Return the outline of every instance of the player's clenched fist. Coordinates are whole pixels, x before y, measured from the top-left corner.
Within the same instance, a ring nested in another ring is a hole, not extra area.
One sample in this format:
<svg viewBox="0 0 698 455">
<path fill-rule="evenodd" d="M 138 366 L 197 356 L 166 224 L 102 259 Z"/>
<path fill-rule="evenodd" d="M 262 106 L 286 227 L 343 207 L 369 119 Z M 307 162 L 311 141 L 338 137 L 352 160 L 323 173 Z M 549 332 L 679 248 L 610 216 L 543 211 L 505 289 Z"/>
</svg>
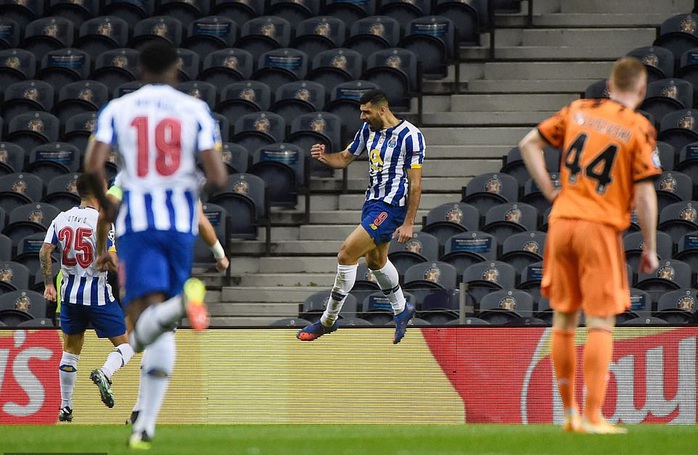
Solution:
<svg viewBox="0 0 698 455">
<path fill-rule="evenodd" d="M 325 145 L 323 144 L 315 144 L 311 147 L 310 151 L 312 157 L 321 161 L 323 160 L 325 153 Z"/>
</svg>

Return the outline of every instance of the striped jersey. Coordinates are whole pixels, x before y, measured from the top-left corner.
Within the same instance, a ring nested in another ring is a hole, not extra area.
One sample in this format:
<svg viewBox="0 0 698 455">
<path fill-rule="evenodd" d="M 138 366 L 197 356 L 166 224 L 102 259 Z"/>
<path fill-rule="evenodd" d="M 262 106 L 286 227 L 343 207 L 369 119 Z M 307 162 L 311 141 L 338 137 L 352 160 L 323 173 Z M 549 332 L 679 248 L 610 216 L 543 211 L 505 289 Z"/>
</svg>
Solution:
<svg viewBox="0 0 698 455">
<path fill-rule="evenodd" d="M 69 210 L 61 213 L 53 220 L 47 232 L 44 242 L 58 247 L 61 252 L 61 267 L 62 275 L 61 290 L 62 302 L 81 305 L 104 305 L 108 303 L 115 303 L 111 288 L 107 281 L 107 273 L 99 271 L 95 266 L 97 243 L 97 225 L 99 212 L 91 207 L 74 207 Z M 107 248 L 113 251 L 112 231 L 107 242 Z"/>
<path fill-rule="evenodd" d="M 138 90 L 111 101 L 99 113 L 93 135 L 94 140 L 111 145 L 121 158 L 120 185 L 124 193 L 116 225 L 117 235 L 148 230 L 173 231 L 195 235 L 199 232 L 196 206 L 201 175 L 196 166 L 196 158 L 200 151 L 221 147 L 220 130 L 206 103 L 163 84 L 149 84 Z"/>
<path fill-rule="evenodd" d="M 366 192 L 366 200 L 378 200 L 394 206 L 405 206 L 408 193 L 408 186 L 407 170 L 413 168 L 421 168 L 426 150 L 424 138 L 419 129 L 407 121 L 401 120 L 396 126 L 375 132 L 370 130 L 368 123 L 364 122 L 347 150 L 355 156 L 361 155 L 365 149 L 368 153 L 370 182 Z"/>
</svg>

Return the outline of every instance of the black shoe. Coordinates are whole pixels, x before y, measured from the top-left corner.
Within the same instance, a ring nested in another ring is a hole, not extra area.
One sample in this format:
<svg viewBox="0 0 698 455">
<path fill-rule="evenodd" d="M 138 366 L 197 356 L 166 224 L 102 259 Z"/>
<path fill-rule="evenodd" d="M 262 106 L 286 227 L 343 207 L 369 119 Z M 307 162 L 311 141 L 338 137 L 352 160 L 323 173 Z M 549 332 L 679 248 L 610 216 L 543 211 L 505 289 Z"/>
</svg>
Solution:
<svg viewBox="0 0 698 455">
<path fill-rule="evenodd" d="M 59 421 L 66 422 L 72 422 L 73 417 L 72 414 L 72 409 L 67 406 L 60 409 L 59 415 L 58 417 Z"/>
<path fill-rule="evenodd" d="M 130 417 L 126 420 L 125 424 L 129 425 L 133 425 L 137 419 L 139 414 L 139 412 L 138 410 L 134 410 L 130 415 Z"/>
<path fill-rule="evenodd" d="M 114 398 L 113 394 L 111 390 L 111 382 L 102 371 L 101 369 L 96 369 L 91 372 L 90 377 L 93 383 L 97 385 L 99 389 L 101 397 L 102 402 L 109 408 L 113 408 L 114 404 Z"/>
</svg>

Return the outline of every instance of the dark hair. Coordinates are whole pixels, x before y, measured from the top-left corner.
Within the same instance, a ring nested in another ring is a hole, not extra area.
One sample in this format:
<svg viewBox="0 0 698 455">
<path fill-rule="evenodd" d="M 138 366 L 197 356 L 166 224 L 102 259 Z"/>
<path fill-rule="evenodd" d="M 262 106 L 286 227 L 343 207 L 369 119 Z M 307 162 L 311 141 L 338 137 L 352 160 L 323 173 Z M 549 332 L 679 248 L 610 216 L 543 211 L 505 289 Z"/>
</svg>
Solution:
<svg viewBox="0 0 698 455">
<path fill-rule="evenodd" d="M 93 182 L 89 177 L 87 173 L 82 173 L 76 180 L 76 187 L 79 197 L 80 195 L 81 200 L 94 195 L 93 187 L 92 186 Z"/>
<path fill-rule="evenodd" d="M 138 57 L 138 64 L 141 70 L 158 75 L 163 73 L 177 63 L 178 55 L 175 48 L 170 44 L 161 40 L 156 40 L 146 44 L 140 49 Z"/>
<path fill-rule="evenodd" d="M 369 103 L 374 104 L 384 104 L 388 105 L 389 104 L 386 96 L 384 92 L 380 90 L 373 89 L 367 91 L 363 93 L 359 101 L 360 104 L 365 104 Z"/>
</svg>

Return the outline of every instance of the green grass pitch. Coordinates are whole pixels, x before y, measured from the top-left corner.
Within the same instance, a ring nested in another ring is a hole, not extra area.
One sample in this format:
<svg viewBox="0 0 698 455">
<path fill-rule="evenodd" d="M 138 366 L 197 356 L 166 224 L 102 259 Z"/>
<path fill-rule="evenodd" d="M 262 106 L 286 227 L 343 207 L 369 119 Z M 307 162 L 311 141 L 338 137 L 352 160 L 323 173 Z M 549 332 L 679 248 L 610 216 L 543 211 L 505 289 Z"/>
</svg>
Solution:
<svg viewBox="0 0 698 455">
<path fill-rule="evenodd" d="M 149 454 L 187 455 L 232 454 L 259 455 L 296 454 L 300 455 L 321 454 L 334 454 L 454 455 L 458 454 L 503 455 L 513 454 L 528 455 L 562 454 L 615 455 L 681 455 L 698 454 L 698 429 L 693 426 L 639 425 L 629 427 L 628 435 L 580 435 L 563 433 L 559 427 L 550 425 L 467 425 L 207 425 L 185 426 L 165 425 L 159 426 L 157 435 Z M 0 426 L 0 453 L 105 453 L 110 455 L 133 454 L 125 445 L 130 428 L 126 426 L 105 425 L 101 426 L 63 424 L 55 426 Z"/>
</svg>

